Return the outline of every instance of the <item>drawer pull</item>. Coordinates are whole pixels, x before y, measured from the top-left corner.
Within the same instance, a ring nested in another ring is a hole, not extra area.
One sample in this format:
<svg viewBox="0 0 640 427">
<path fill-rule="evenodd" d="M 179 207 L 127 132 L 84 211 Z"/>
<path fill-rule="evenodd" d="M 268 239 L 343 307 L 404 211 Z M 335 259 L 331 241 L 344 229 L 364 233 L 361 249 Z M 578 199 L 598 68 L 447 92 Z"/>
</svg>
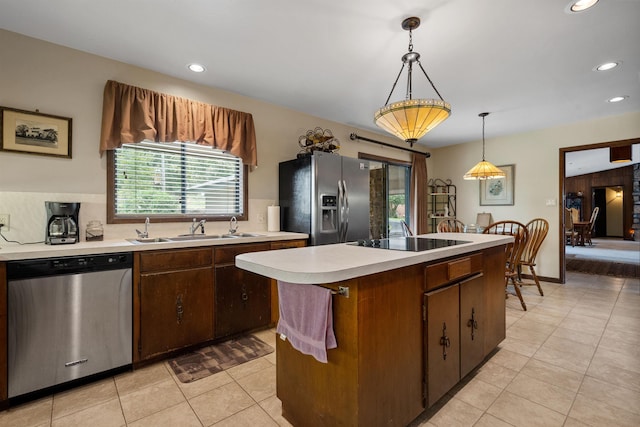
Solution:
<svg viewBox="0 0 640 427">
<path fill-rule="evenodd" d="M 246 291 L 246 287 L 247 286 L 243 285 L 242 286 L 241 300 L 244 302 L 248 301 L 249 297 L 247 292 Z"/>
</svg>

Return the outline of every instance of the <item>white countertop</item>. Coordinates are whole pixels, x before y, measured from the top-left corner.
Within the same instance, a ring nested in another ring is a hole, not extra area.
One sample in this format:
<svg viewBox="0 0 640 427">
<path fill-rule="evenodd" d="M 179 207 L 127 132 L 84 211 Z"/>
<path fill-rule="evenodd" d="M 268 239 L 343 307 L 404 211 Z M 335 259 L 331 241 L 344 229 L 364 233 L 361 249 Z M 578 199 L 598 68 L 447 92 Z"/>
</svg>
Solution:
<svg viewBox="0 0 640 427">
<path fill-rule="evenodd" d="M 168 242 L 140 243 L 133 243 L 125 239 L 118 239 L 89 242 L 81 242 L 73 244 L 49 245 L 43 243 L 18 245 L 5 243 L 0 240 L 0 261 L 7 261 L 66 256 L 85 255 L 109 253 L 142 251 L 164 249 L 174 249 L 192 247 L 227 245 L 281 241 L 300 239 L 308 239 L 308 234 L 286 232 L 258 232 L 259 236 L 251 237 L 216 239 L 191 240 Z"/>
<path fill-rule="evenodd" d="M 268 277 L 292 283 L 305 284 L 319 284 L 332 283 L 412 265 L 425 262 L 429 262 L 509 243 L 513 241 L 512 236 L 457 233 L 436 233 L 419 236 L 432 238 L 456 240 L 470 242 L 462 244 L 420 252 L 413 252 L 364 247 L 347 244 L 337 244 L 241 254 L 236 257 L 236 266 L 243 269 Z"/>
</svg>

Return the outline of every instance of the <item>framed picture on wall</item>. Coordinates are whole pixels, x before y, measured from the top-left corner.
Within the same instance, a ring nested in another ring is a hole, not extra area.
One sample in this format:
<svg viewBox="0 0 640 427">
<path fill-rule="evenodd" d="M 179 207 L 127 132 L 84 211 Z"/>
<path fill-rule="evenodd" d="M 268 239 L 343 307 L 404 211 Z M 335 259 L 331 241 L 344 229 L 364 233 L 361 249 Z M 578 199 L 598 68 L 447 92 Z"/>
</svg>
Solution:
<svg viewBox="0 0 640 427">
<path fill-rule="evenodd" d="M 4 107 L 0 107 L 0 150 L 68 158 L 72 158 L 72 119 L 48 114 L 43 114 L 38 111 L 32 112 Z"/>
<path fill-rule="evenodd" d="M 480 205 L 484 206 L 491 205 L 514 205 L 514 192 L 515 164 L 510 165 L 496 166 L 500 169 L 504 171 L 506 176 L 502 178 L 483 180 L 479 181 L 480 197 Z"/>
</svg>

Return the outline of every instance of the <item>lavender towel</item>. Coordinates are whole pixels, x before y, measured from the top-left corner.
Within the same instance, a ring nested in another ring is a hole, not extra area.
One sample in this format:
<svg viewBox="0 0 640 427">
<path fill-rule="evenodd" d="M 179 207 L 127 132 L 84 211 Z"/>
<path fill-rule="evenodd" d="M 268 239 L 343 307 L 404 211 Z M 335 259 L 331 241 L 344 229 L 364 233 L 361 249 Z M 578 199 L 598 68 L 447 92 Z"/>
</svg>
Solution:
<svg viewBox="0 0 640 427">
<path fill-rule="evenodd" d="M 333 319 L 331 290 L 319 286 L 294 284 L 278 281 L 279 315 L 279 321 L 277 327 L 277 333 L 285 336 L 294 348 L 301 352 L 312 356 L 322 363 L 327 363 L 327 350 L 338 347 L 333 329 Z"/>
</svg>

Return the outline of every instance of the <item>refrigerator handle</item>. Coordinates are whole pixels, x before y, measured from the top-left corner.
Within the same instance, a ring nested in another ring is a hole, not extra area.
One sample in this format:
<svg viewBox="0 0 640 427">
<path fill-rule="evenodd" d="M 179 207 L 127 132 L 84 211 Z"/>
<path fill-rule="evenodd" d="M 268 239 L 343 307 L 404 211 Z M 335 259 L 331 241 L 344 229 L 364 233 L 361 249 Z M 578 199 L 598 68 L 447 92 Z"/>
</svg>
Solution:
<svg viewBox="0 0 640 427">
<path fill-rule="evenodd" d="M 337 181 L 338 189 L 338 243 L 341 243 L 343 241 L 342 239 L 344 224 L 344 215 L 343 211 L 344 203 L 344 195 L 342 183 L 342 179 Z"/>
<path fill-rule="evenodd" d="M 344 196 L 344 227 L 342 243 L 347 241 L 347 236 L 349 225 L 349 196 L 346 182 L 347 181 L 343 180 Z"/>
</svg>

